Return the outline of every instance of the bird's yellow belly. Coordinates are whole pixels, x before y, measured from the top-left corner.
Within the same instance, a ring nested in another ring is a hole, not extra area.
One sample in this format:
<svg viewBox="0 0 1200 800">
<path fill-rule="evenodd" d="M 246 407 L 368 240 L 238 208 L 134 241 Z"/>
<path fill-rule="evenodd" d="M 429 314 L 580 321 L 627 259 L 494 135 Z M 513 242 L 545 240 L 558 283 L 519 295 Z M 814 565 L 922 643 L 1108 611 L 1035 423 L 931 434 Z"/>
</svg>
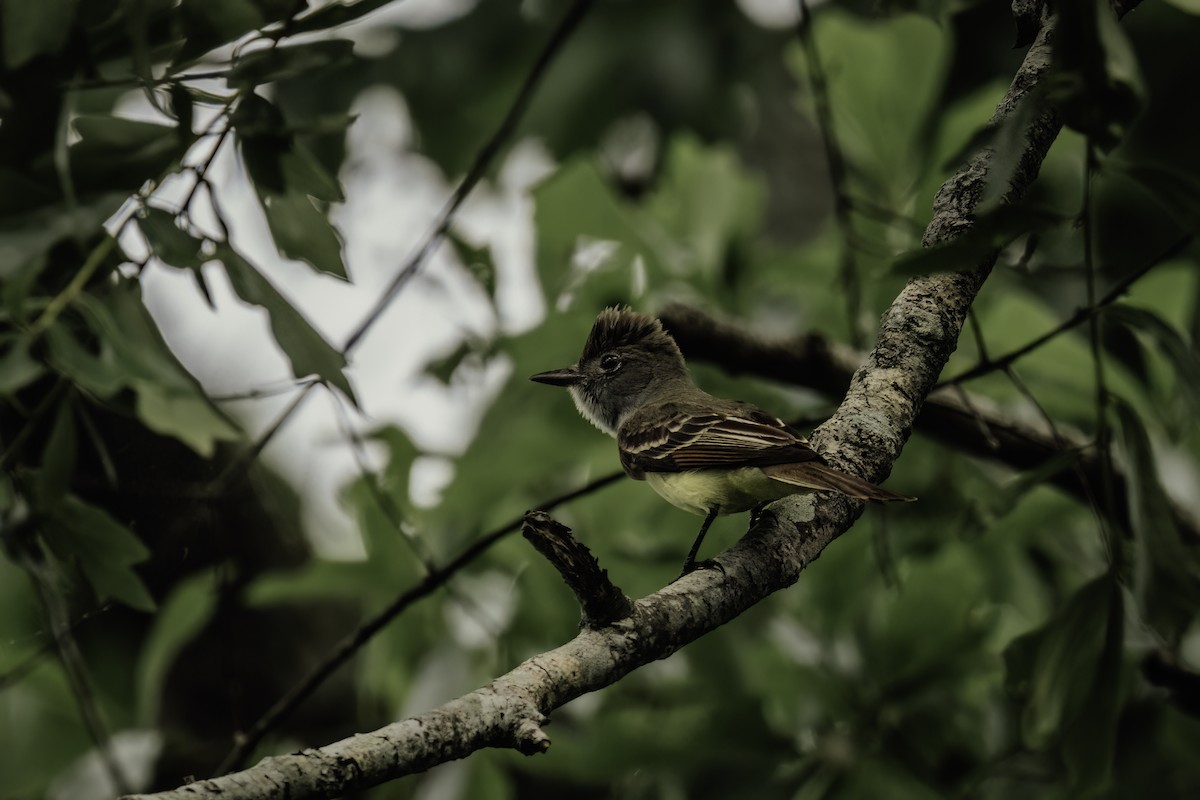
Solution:
<svg viewBox="0 0 1200 800">
<path fill-rule="evenodd" d="M 720 507 L 719 514 L 730 514 L 744 512 L 763 502 L 773 501 L 791 494 L 806 491 L 798 487 L 782 483 L 767 477 L 758 467 L 745 467 L 731 470 L 697 470 L 671 473 L 647 472 L 644 479 L 656 493 L 678 508 L 703 516 L 715 505 Z"/>
</svg>

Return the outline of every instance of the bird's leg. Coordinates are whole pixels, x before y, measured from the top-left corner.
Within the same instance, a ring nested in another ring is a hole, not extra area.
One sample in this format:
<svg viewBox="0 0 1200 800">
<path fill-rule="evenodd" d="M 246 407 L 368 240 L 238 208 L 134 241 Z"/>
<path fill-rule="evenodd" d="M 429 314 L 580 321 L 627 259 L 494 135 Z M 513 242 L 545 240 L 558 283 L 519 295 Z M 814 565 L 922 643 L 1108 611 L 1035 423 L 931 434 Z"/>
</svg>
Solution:
<svg viewBox="0 0 1200 800">
<path fill-rule="evenodd" d="M 720 564 L 715 561 L 696 562 L 696 557 L 702 542 L 710 526 L 719 512 L 720 506 L 715 504 L 709 511 L 687 556 L 681 573 L 681 577 L 697 569 L 704 568 L 714 568 L 724 571 Z"/>
<path fill-rule="evenodd" d="M 768 504 L 768 500 L 756 505 L 751 509 L 748 529 L 752 529 L 758 522 L 765 508 Z"/>
</svg>

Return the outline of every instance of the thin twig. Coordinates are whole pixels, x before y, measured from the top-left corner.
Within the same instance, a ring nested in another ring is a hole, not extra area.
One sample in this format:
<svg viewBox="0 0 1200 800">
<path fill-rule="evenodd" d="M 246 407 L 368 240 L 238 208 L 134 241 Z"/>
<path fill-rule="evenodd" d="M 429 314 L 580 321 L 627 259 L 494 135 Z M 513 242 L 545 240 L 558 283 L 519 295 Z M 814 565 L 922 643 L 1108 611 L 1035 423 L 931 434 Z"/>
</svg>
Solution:
<svg viewBox="0 0 1200 800">
<path fill-rule="evenodd" d="M 1109 550 L 1110 565 L 1117 570 L 1123 558 L 1121 536 L 1114 529 L 1114 472 L 1111 449 L 1111 434 L 1108 418 L 1108 396 L 1104 366 L 1104 358 L 1098 317 L 1093 312 L 1088 319 L 1088 331 L 1094 372 L 1096 424 L 1095 441 L 1100 462 L 1101 485 L 1099 490 L 1105 501 L 1105 507 L 1108 513 L 1108 525 L 1104 521 L 1105 514 L 1098 513 L 1101 532 Z M 1086 153 L 1083 191 L 1082 232 L 1084 251 L 1084 266 L 1087 300 L 1089 308 L 1097 308 L 1094 243 L 1095 211 L 1093 193 L 1094 178 L 1098 168 L 1096 148 L 1090 137 L 1084 143 Z"/>
<path fill-rule="evenodd" d="M 119 78 L 100 78 L 74 81 L 61 87 L 66 90 L 87 90 L 109 88 L 119 88 L 156 87 L 176 83 L 182 83 L 196 81 L 222 79 L 228 78 L 232 74 L 232 70 L 216 70 L 212 71 L 181 74 L 167 74 L 159 78 L 148 80 L 134 76 Z"/>
<path fill-rule="evenodd" d="M 973 306 L 968 315 L 968 319 L 976 346 L 978 357 L 980 364 L 987 364 L 991 363 L 984 336 L 982 326 L 979 320 L 978 315 Z"/>
<path fill-rule="evenodd" d="M 840 250 L 839 275 L 846 298 L 850 341 L 856 349 L 862 349 L 864 337 L 860 322 L 862 314 L 862 294 L 852 242 L 856 240 L 851 213 L 851 206 L 846 187 L 847 170 L 844 157 L 836 140 L 828 88 L 820 58 L 812 32 L 811 13 L 806 0 L 799 0 L 801 16 L 797 26 L 797 35 L 808 66 L 809 80 L 818 126 L 821 136 L 834 199 L 834 217 L 843 239 Z"/>
<path fill-rule="evenodd" d="M 392 280 L 380 298 L 348 338 L 342 352 L 345 357 L 352 351 L 381 316 L 407 282 L 416 275 L 446 234 L 460 206 L 490 167 L 506 141 L 510 138 L 531 102 L 534 91 L 569 37 L 576 29 L 595 0 L 577 0 L 556 29 L 534 63 L 514 101 L 496 131 L 479 152 L 470 169 L 443 209 L 433 230 Z M 248 455 L 231 465 L 218 478 L 214 488 L 222 489 L 257 457 L 271 437 L 287 420 L 301 401 L 317 383 L 305 387 L 300 396 L 280 416 L 261 440 L 248 451 Z"/>
<path fill-rule="evenodd" d="M 894 228 L 904 230 L 918 235 L 924 230 L 924 226 L 914 218 L 900 213 L 879 204 L 865 197 L 851 195 L 847 192 L 846 199 L 850 206 L 850 210 L 863 216 Z"/>
<path fill-rule="evenodd" d="M 369 463 L 366 452 L 366 445 L 358 431 L 354 428 L 344 404 L 346 400 L 339 395 L 334 395 L 334 404 L 339 427 L 343 435 L 350 443 L 350 448 L 360 474 L 375 504 L 387 519 L 397 535 L 403 540 L 427 572 L 433 570 L 433 560 L 431 555 L 417 538 L 407 535 L 404 530 L 404 515 L 388 492 L 384 489 L 382 477 Z"/>
<path fill-rule="evenodd" d="M 282 385 L 272 388 L 268 387 L 253 389 L 244 392 L 210 396 L 211 400 L 216 403 L 245 401 L 269 398 L 285 394 L 314 383 L 318 383 L 320 379 L 316 378 L 306 378 L 298 380 L 289 381 Z"/>
<path fill-rule="evenodd" d="M 28 675 L 44 657 L 53 653 L 55 649 L 55 642 L 51 633 L 51 638 L 43 640 L 37 649 L 0 676 L 0 691 L 15 685 Z M 114 603 L 106 602 L 89 611 L 83 613 L 68 625 L 68 630 L 73 632 L 84 622 L 99 614 L 107 611 L 114 607 Z M 8 641 L 8 645 L 18 644 L 24 640 L 40 639 L 45 635 L 45 631 L 38 631 L 20 639 Z"/>
<path fill-rule="evenodd" d="M 32 412 L 29 417 L 8 446 L 0 455 L 0 469 L 7 467 L 10 460 L 23 446 L 26 441 L 32 434 L 37 424 L 51 408 L 56 407 L 58 401 L 70 386 L 65 377 L 60 375 L 52 388 Z"/>
<path fill-rule="evenodd" d="M 1019 375 L 1012 364 L 1004 368 L 1004 373 L 1011 383 L 1034 408 L 1053 437 L 1056 444 L 1062 452 L 1076 451 L 1082 453 L 1082 447 L 1070 441 L 1061 431 L 1043 404 L 1038 400 L 1029 386 Z M 1086 505 L 1097 518 L 1097 524 L 1103 528 L 1104 523 L 1102 510 L 1096 501 L 1093 483 L 1081 459 L 1072 459 L 1071 470 L 1076 477 L 1076 484 Z M 1116 507 L 1111 505 L 1105 511 L 1111 515 L 1114 522 L 1118 519 Z"/>
<path fill-rule="evenodd" d="M 54 323 L 57 318 L 83 291 L 87 284 L 107 258 L 117 243 L 116 237 L 105 233 L 101 241 L 90 253 L 82 266 L 65 288 L 53 298 L 39 317 L 29 328 L 28 337 L 30 341 L 36 340 Z"/>
<path fill-rule="evenodd" d="M 397 537 L 404 541 L 427 574 L 435 569 L 433 557 L 418 537 L 409 535 L 405 530 L 404 514 L 390 494 L 384 488 L 382 475 L 370 465 L 366 452 L 366 445 L 362 437 L 351 421 L 344 397 L 334 393 L 333 398 L 341 432 L 350 443 L 352 453 L 359 471 L 359 475 L 376 506 L 388 521 Z M 481 606 L 468 594 L 461 591 L 452 583 L 448 582 L 445 586 L 453 599 L 458 602 L 493 639 L 498 638 L 499 634 Z"/>
<path fill-rule="evenodd" d="M 216 125 L 228 116 L 236 99 L 236 95 L 226 103 L 200 138 L 215 134 L 217 137 L 210 152 L 203 161 L 191 168 L 195 176 L 195 180 L 180 206 L 180 212 L 190 216 L 190 209 L 200 187 L 206 184 L 206 176 L 229 135 L 234 127 L 226 121 L 224 126 L 218 133 L 215 129 Z M 214 195 L 210 190 L 210 198 Z"/>
<path fill-rule="evenodd" d="M 997 451 L 1000 447 L 1000 443 L 991 429 L 986 419 L 974 402 L 970 394 L 961 386 L 957 385 L 951 388 L 958 397 L 962 405 L 973 417 L 982 438 L 989 448 Z"/>
<path fill-rule="evenodd" d="M 955 376 L 942 380 L 935 389 L 943 388 L 963 383 L 1003 369 L 1017 360 L 1084 322 L 1092 318 L 1124 295 L 1132 285 L 1161 263 L 1182 251 L 1195 236 L 1195 232 L 1188 232 L 1140 267 L 1117 281 L 1105 295 L 1087 307 L 1078 309 L 1072 316 L 1055 327 L 1026 344 L 1001 356 L 991 359 Z"/>
<path fill-rule="evenodd" d="M 210 486 L 209 495 L 219 496 L 250 467 L 273 438 L 291 417 L 316 386 L 322 385 L 322 381 L 313 381 L 304 387 L 254 444 L 233 461 L 215 478 Z"/>
<path fill-rule="evenodd" d="M 577 0 L 551 35 L 526 77 L 517 95 L 501 123 L 477 155 L 466 175 L 455 190 L 439 215 L 435 225 L 423 243 L 413 254 L 389 284 L 377 302 L 347 340 L 342 352 L 349 354 L 377 321 L 407 282 L 416 275 L 444 238 L 459 207 L 485 174 L 522 119 L 533 97 L 535 91 L 553 61 L 593 4 L 595 0 Z"/>
<path fill-rule="evenodd" d="M 61 597 L 54 586 L 54 577 L 38 556 L 19 549 L 17 558 L 34 583 L 48 621 L 61 662 L 85 725 L 114 786 L 119 794 L 129 794 L 131 785 L 116 759 L 112 749 L 111 736 L 97 705 L 86 663 L 72 634 L 68 616 Z"/>
<path fill-rule="evenodd" d="M 213 774 L 220 776 L 238 768 L 264 737 L 311 695 L 322 683 L 347 662 L 382 629 L 415 602 L 433 593 L 502 539 L 521 528 L 525 519 L 524 514 L 480 538 L 443 566 L 433 568 L 421 581 L 399 596 L 384 609 L 362 624 L 334 648 L 332 652 L 297 685 L 282 697 L 255 722 L 223 760 Z M 540 504 L 535 510 L 549 511 L 563 504 L 601 489 L 623 477 L 624 472 L 616 472 L 594 480 L 582 487 Z"/>
</svg>

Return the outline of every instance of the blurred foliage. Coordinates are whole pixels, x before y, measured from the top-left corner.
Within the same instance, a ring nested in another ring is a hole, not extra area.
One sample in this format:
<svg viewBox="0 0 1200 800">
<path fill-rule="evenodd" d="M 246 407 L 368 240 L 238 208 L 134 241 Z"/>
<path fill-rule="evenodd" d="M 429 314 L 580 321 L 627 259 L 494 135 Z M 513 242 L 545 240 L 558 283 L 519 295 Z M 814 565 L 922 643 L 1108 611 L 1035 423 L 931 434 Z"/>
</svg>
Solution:
<svg viewBox="0 0 1200 800">
<path fill-rule="evenodd" d="M 1061 798 L 1195 795 L 1200 789 L 1200 544 L 1195 537 L 1200 458 L 1200 284 L 1192 235 L 1200 219 L 1195 1 L 1148 4 L 1116 23 L 1104 2 L 1063 2 L 1048 97 L 1066 123 L 1024 205 L 997 207 L 1020 148 L 1020 124 L 985 126 L 1019 60 L 1005 3 L 833 3 L 821 5 L 808 29 L 825 68 L 835 141 L 846 162 L 851 231 L 837 228 L 797 31 L 759 26 L 737 3 L 600 1 L 549 69 L 515 138 L 539 140 L 555 165 L 527 194 L 544 318 L 534 330 L 476 333 L 428 360 L 427 375 L 453 394 L 497 371 L 508 376 L 480 410 L 479 431 L 432 507 L 412 502 L 411 473 L 425 455 L 400 427 L 379 426 L 364 436 L 388 461 L 342 489 L 367 553 L 363 561 L 330 562 L 311 555 L 290 489 L 252 463 L 256 446 L 173 355 L 142 301 L 141 278 L 149 269 L 186 270 L 210 305 L 212 270 L 222 270 L 240 301 L 262 308 L 295 377 L 355 401 L 344 350 L 327 340 L 230 237 L 208 167 L 217 149 L 235 150 L 280 255 L 340 280 L 353 279 L 327 210 L 346 198 L 338 177 L 355 99 L 379 84 L 402 94 L 415 134 L 411 146 L 452 181 L 464 173 L 506 110 L 563 10 L 553 3 L 464 2 L 437 24 L 396 25 L 368 16 L 389 2 L 278 0 L 11 0 L 0 5 L 0 537 L 0 773 L 5 797 L 104 797 L 84 767 L 94 752 L 25 562 L 49 565 L 123 766 L 159 789 L 210 772 L 244 729 L 365 618 L 489 531 L 617 466 L 615 447 L 579 418 L 569 401 L 524 377 L 573 362 L 595 312 L 618 301 L 649 310 L 682 299 L 773 334 L 849 335 L 839 253 L 850 246 L 868 312 L 880 314 L 911 274 L 965 266 L 998 246 L 1001 261 L 974 307 L 983 339 L 967 331 L 947 375 L 1024 344 L 1085 305 L 1089 268 L 1101 292 L 1151 267 L 1100 319 L 1107 405 L 1129 491 L 1130 529 L 1101 531 L 1105 486 L 1089 508 L 1041 485 L 1069 456 L 1024 474 L 915 437 L 888 483 L 923 500 L 899 511 L 872 510 L 790 588 L 674 656 L 555 713 L 552 750 L 536 760 L 494 750 L 364 794 L 371 797 Z M 573 635 L 579 614 L 566 588 L 519 538 L 509 538 L 388 626 L 262 745 L 262 754 L 327 742 L 445 701 Z M 643 596 L 671 580 L 697 522 L 625 480 L 557 509 L 629 595 Z M 969 384 L 1011 416 L 1089 435 L 1096 429 L 1095 357 L 1082 326 L 1017 361 L 1024 386 L 997 372 Z M 935 252 L 917 249 L 936 188 L 979 145 L 993 148 L 995 166 L 975 233 Z M 724 375 L 695 363 L 703 385 L 798 418 L 825 415 L 836 399 Z M 497 245 L 451 227 L 449 251 L 497 307 Z M 727 547 L 742 530 L 736 518 L 715 525 L 710 547 Z M 134 119 L 121 110 L 130 96 L 146 99 L 157 119 Z M 385 47 L 355 44 L 364 28 L 388 34 Z"/>
</svg>

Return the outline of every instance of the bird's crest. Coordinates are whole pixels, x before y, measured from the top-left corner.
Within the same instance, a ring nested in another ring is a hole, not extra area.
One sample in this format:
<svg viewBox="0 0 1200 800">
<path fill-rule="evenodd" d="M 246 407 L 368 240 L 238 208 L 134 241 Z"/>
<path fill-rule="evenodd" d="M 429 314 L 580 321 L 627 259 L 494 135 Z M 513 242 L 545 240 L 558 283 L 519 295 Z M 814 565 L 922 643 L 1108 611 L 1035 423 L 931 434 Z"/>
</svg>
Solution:
<svg viewBox="0 0 1200 800">
<path fill-rule="evenodd" d="M 645 350 L 657 350 L 681 359 L 679 348 L 672 337 L 664 330 L 660 321 L 652 316 L 633 311 L 626 307 L 611 307 L 605 309 L 599 314 L 587 339 L 581 359 L 585 361 L 615 348 L 636 345 Z"/>
</svg>

